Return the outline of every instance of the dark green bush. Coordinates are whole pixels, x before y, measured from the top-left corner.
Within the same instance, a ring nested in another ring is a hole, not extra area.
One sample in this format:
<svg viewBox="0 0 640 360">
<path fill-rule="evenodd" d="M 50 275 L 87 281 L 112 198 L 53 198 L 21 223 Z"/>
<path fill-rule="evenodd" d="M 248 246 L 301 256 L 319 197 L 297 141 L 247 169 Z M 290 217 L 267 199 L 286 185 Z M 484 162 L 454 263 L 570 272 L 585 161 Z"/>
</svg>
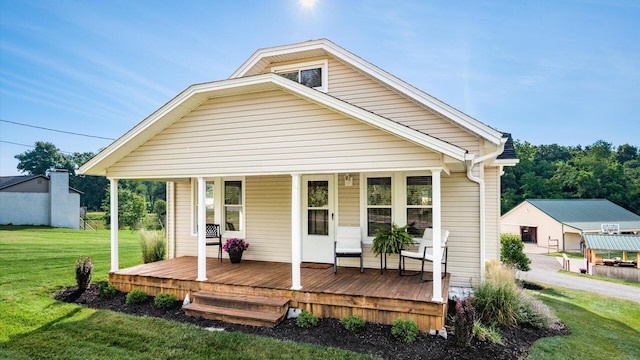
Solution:
<svg viewBox="0 0 640 360">
<path fill-rule="evenodd" d="M 504 233 L 500 235 L 501 246 L 500 253 L 500 259 L 504 264 L 512 267 L 517 270 L 524 271 L 529 271 L 531 260 L 524 253 L 524 244 L 519 235 Z"/>
<path fill-rule="evenodd" d="M 93 265 L 93 262 L 89 255 L 85 257 L 81 257 L 75 262 L 76 279 L 79 291 L 84 292 L 88 288 L 91 281 Z"/>
<path fill-rule="evenodd" d="M 147 293 L 141 290 L 137 289 L 134 288 L 132 291 L 127 294 L 126 299 L 126 303 L 129 304 L 140 304 L 144 303 L 147 299 Z"/>
<path fill-rule="evenodd" d="M 311 328 L 317 326 L 318 322 L 318 317 L 312 313 L 305 310 L 303 310 L 298 316 L 296 320 L 297 327 L 298 326 L 304 328 Z"/>
<path fill-rule="evenodd" d="M 159 293 L 161 294 L 156 295 L 154 299 L 154 303 L 156 307 L 163 309 L 167 309 L 171 308 L 177 299 L 176 295 L 171 293 Z"/>
<path fill-rule="evenodd" d="M 413 343 L 416 339 L 417 335 L 419 334 L 419 330 L 415 321 L 410 319 L 404 320 L 399 318 L 394 320 L 392 329 L 391 330 L 393 336 L 397 339 L 406 343 Z"/>
<path fill-rule="evenodd" d="M 360 331 L 365 327 L 366 323 L 363 319 L 356 314 L 352 314 L 354 315 L 348 316 L 340 320 L 340 322 L 345 329 L 350 332 L 355 333 Z"/>
<path fill-rule="evenodd" d="M 99 296 L 106 299 L 110 299 L 116 296 L 116 289 L 114 285 L 113 285 L 108 282 L 101 282 L 98 289 L 99 291 Z"/>
</svg>

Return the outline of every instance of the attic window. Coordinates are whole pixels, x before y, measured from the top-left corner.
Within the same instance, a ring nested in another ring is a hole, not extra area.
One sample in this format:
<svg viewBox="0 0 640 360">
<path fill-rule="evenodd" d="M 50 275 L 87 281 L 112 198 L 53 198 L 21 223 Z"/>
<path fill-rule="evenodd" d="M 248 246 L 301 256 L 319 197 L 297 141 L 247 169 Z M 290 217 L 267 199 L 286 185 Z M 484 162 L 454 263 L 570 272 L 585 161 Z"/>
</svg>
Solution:
<svg viewBox="0 0 640 360">
<path fill-rule="evenodd" d="M 272 67 L 271 71 L 290 80 L 298 82 L 306 86 L 325 92 L 327 91 L 327 64 L 328 64 L 327 60 L 320 60 L 311 62 L 301 63 Z"/>
</svg>

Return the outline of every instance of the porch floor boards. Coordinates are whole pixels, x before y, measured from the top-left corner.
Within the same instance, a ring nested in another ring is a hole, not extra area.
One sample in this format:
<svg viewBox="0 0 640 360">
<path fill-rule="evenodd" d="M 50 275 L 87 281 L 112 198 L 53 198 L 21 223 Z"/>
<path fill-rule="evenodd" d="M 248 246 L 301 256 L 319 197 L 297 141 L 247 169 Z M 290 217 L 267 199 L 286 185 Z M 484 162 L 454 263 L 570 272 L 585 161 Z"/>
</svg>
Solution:
<svg viewBox="0 0 640 360">
<path fill-rule="evenodd" d="M 431 282 L 420 282 L 420 276 L 399 276 L 396 269 L 388 269 L 382 275 L 378 268 L 366 268 L 363 274 L 355 267 L 339 267 L 337 273 L 333 273 L 333 267 L 322 268 L 306 267 L 300 268 L 302 290 L 291 290 L 291 263 L 283 263 L 245 260 L 235 265 L 225 258 L 221 263 L 217 258 L 207 258 L 207 281 L 197 283 L 197 257 L 185 256 L 159 262 L 141 265 L 117 271 L 110 274 L 110 280 L 120 291 L 129 291 L 134 287 L 138 287 L 153 295 L 160 292 L 174 292 L 181 300 L 186 293 L 204 290 L 213 291 L 285 297 L 291 299 L 291 306 L 298 306 L 323 316 L 340 318 L 356 312 L 368 321 L 387 323 L 398 317 L 415 318 L 422 331 L 442 329 L 446 312 L 446 303 L 432 303 L 433 287 Z M 448 299 L 449 275 L 442 279 L 442 299 Z"/>
</svg>

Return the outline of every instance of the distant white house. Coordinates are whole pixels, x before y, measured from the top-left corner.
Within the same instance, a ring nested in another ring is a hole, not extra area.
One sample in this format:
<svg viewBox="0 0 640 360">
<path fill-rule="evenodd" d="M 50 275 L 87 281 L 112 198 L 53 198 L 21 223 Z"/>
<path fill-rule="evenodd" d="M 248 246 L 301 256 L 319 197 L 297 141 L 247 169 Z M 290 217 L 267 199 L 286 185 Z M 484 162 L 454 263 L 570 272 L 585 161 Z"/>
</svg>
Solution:
<svg viewBox="0 0 640 360">
<path fill-rule="evenodd" d="M 78 229 L 80 224 L 80 191 L 69 187 L 69 173 L 65 170 L 51 171 L 49 177 L 42 175 L 20 176 L 6 176 L 0 177 L 0 224 L 5 225 L 11 224 L 16 225 L 40 225 Z"/>
</svg>

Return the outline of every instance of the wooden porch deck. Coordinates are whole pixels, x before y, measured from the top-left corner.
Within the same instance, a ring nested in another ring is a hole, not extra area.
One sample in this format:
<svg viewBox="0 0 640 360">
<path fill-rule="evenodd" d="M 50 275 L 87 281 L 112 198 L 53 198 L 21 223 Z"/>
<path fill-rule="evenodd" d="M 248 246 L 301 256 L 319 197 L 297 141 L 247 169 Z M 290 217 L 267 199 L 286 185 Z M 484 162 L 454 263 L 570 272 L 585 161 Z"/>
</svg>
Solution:
<svg viewBox="0 0 640 360">
<path fill-rule="evenodd" d="M 422 331 L 442 330 L 446 316 L 449 281 L 449 274 L 442 281 L 442 296 L 444 303 L 431 302 L 433 290 L 431 282 L 421 282 L 418 276 L 399 276 L 396 270 L 388 270 L 382 275 L 379 269 L 365 269 L 364 273 L 359 273 L 359 268 L 339 267 L 337 274 L 333 273 L 332 266 L 303 265 L 301 269 L 302 290 L 291 290 L 291 263 L 282 263 L 244 260 L 238 264 L 231 264 L 227 258 L 221 264 L 217 258 L 207 258 L 207 281 L 197 282 L 197 257 L 180 257 L 120 270 L 109 274 L 109 280 L 120 291 L 128 292 L 135 288 L 142 289 L 150 295 L 161 293 L 174 293 L 182 300 L 188 292 L 191 300 L 198 291 L 241 296 L 251 295 L 289 299 L 289 306 L 307 310 L 321 317 L 342 318 L 349 315 L 357 314 L 370 322 L 390 324 L 397 318 L 414 319 Z"/>
</svg>

